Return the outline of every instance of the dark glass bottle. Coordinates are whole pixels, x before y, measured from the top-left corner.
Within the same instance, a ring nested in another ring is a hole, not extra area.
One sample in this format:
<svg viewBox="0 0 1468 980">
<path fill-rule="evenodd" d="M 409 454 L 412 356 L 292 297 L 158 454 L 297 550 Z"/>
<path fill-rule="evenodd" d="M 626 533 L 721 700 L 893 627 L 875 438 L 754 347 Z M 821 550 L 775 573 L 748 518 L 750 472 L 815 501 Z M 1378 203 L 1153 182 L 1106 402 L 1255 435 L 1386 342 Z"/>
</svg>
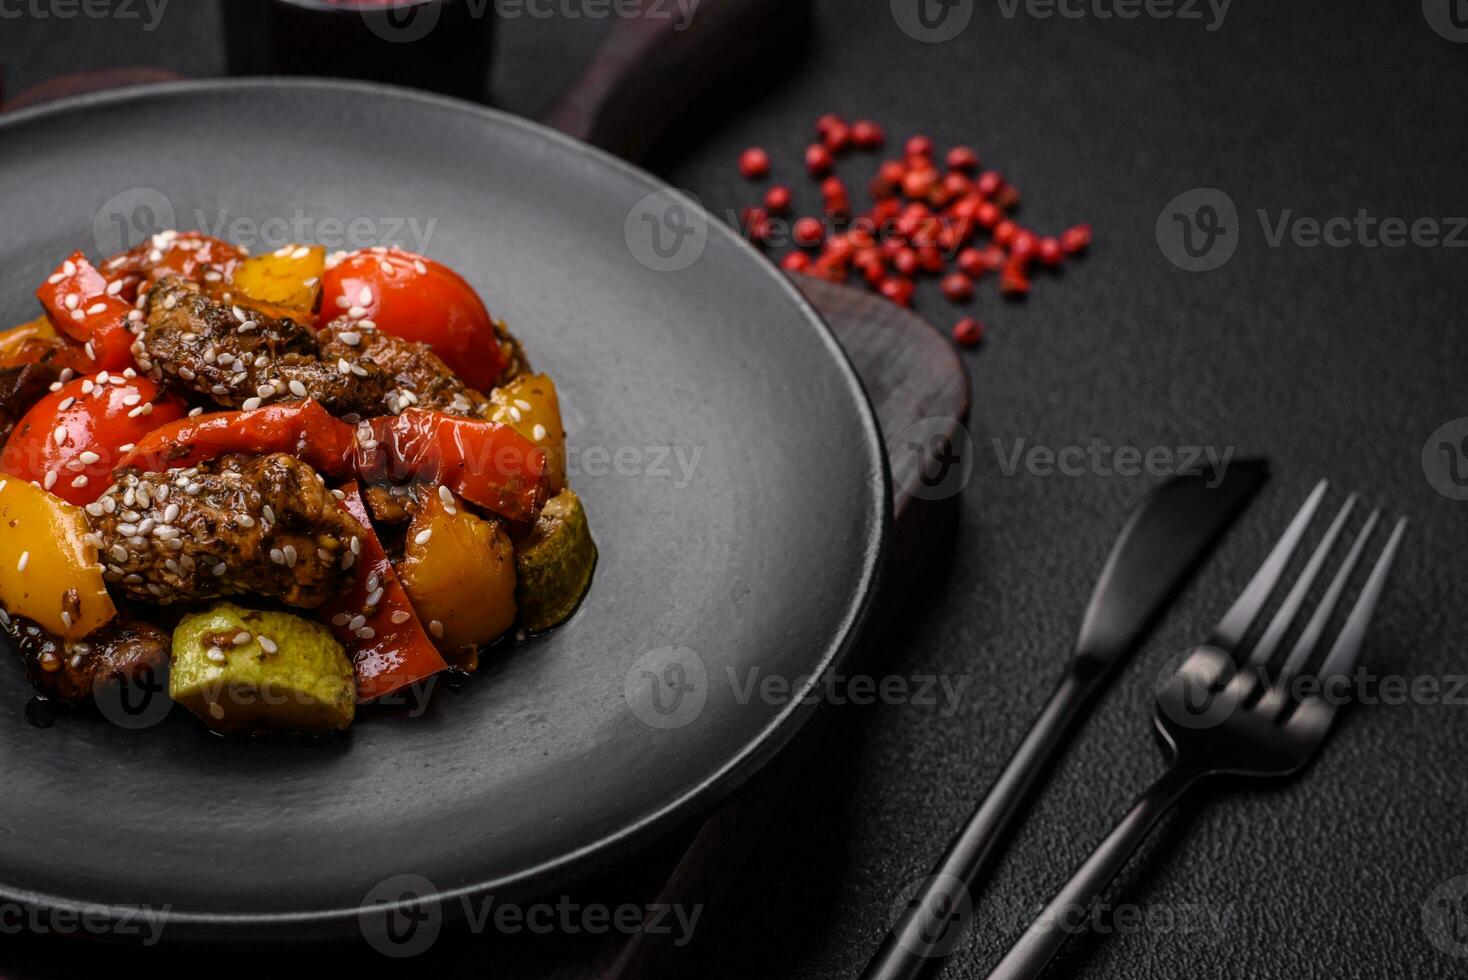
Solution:
<svg viewBox="0 0 1468 980">
<path fill-rule="evenodd" d="M 494 0 L 223 0 L 229 71 L 233 74 L 320 75 L 384 81 L 477 100 L 485 98 L 495 20 Z"/>
</svg>

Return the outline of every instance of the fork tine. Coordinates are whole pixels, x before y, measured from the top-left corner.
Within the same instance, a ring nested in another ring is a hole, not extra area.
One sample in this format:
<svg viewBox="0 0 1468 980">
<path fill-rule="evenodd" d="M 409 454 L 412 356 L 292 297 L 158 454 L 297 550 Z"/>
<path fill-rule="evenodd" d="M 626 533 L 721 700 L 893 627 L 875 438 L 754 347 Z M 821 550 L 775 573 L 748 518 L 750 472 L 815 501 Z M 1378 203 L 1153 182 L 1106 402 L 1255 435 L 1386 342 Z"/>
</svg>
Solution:
<svg viewBox="0 0 1468 980">
<path fill-rule="evenodd" d="M 1303 570 L 1248 658 L 1248 665 L 1260 666 L 1268 663 L 1302 607 L 1315 580 L 1321 571 L 1357 502 L 1360 495 L 1352 493 L 1341 508 Z"/>
<path fill-rule="evenodd" d="M 1288 685 L 1301 671 L 1320 639 L 1378 522 L 1381 512 L 1379 508 L 1371 513 L 1355 540 L 1345 561 L 1335 576 L 1308 623 L 1287 658 L 1281 672 L 1280 686 Z"/>
<path fill-rule="evenodd" d="M 1262 611 L 1270 595 L 1278 583 L 1321 503 L 1329 484 L 1323 479 L 1315 488 L 1237 600 L 1215 627 L 1207 643 L 1228 651 L 1236 650 L 1251 626 Z"/>
<path fill-rule="evenodd" d="M 1407 524 L 1406 519 L 1399 519 L 1394 529 L 1323 665 L 1319 675 L 1322 681 L 1338 676 L 1343 676 L 1353 670 L 1373 614 L 1384 588 Z"/>
</svg>

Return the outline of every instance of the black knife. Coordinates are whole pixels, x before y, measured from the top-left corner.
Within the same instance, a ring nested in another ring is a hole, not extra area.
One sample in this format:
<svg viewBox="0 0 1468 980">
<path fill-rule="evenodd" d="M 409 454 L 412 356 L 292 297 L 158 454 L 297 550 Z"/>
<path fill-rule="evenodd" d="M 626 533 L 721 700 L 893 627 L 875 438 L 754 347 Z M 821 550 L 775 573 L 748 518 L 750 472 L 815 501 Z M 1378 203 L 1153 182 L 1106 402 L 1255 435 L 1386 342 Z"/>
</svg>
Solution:
<svg viewBox="0 0 1468 980">
<path fill-rule="evenodd" d="M 973 893 L 1035 787 L 1107 682 L 1211 547 L 1269 476 L 1267 459 L 1244 459 L 1172 478 L 1152 491 L 1133 513 L 1117 539 L 1091 596 L 1067 670 L 1040 716 L 988 794 L 915 894 L 862 975 L 865 980 L 912 980 L 934 974 L 954 948 L 971 913 Z"/>
</svg>

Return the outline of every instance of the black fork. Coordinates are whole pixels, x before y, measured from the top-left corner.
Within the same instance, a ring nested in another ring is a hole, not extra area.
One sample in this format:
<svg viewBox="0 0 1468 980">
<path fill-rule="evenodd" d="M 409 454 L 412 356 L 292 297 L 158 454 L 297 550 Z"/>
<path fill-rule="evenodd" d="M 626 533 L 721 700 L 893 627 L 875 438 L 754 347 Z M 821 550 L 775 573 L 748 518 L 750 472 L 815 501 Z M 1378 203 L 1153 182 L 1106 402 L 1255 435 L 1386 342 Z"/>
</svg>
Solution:
<svg viewBox="0 0 1468 980">
<path fill-rule="evenodd" d="M 1154 721 L 1172 757 L 1168 771 L 1149 788 L 1071 878 L 989 976 L 989 980 L 1028 980 L 1037 976 L 1090 913 L 1089 909 L 1161 817 L 1193 787 L 1209 776 L 1284 777 L 1300 771 L 1323 745 L 1345 695 L 1373 613 L 1379 601 L 1407 523 L 1398 521 L 1328 652 L 1314 675 L 1305 674 L 1381 516 L 1379 508 L 1368 517 L 1341 565 L 1273 678 L 1265 674 L 1337 544 L 1358 500 L 1354 494 L 1345 502 L 1257 642 L 1246 652 L 1245 637 L 1266 606 L 1325 497 L 1326 483 L 1318 484 L 1255 575 L 1203 645 L 1192 650 L 1177 671 L 1159 687 Z"/>
</svg>

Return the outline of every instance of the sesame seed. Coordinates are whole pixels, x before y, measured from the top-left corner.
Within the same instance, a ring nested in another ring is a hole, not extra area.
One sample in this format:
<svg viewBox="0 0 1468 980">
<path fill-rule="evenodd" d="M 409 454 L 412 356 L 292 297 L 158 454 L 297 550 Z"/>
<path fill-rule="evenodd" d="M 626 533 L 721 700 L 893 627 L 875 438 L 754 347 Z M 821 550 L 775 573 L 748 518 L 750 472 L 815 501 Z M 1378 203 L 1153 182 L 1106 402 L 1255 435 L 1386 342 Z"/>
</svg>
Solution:
<svg viewBox="0 0 1468 980">
<path fill-rule="evenodd" d="M 272 507 L 268 503 L 262 507 L 262 513 L 264 518 L 267 522 L 272 524 L 277 523 L 276 515 Z"/>
<path fill-rule="evenodd" d="M 135 443 L 128 443 L 118 447 L 119 451 L 123 453 L 128 453 L 132 451 L 136 448 Z"/>
<path fill-rule="evenodd" d="M 370 287 L 364 286 L 361 290 L 358 297 L 359 304 L 363 306 L 369 306 L 373 301 L 373 293 Z"/>
<path fill-rule="evenodd" d="M 295 567 L 298 560 L 297 549 L 292 545 L 286 545 L 282 550 L 285 562 L 288 567 Z"/>
<path fill-rule="evenodd" d="M 209 710 L 211 717 L 217 720 L 223 719 L 225 713 L 221 705 L 216 702 L 210 702 L 209 706 Z"/>
<path fill-rule="evenodd" d="M 89 482 L 89 478 L 85 475 L 79 475 L 71 483 L 72 488 L 83 488 L 87 486 Z"/>
<path fill-rule="evenodd" d="M 336 305 L 342 309 L 347 309 L 352 305 L 349 299 L 344 295 L 342 296 L 338 296 L 336 300 Z"/>
<path fill-rule="evenodd" d="M 306 386 L 299 380 L 292 380 L 289 385 L 290 390 L 293 395 L 300 398 L 305 398 L 308 392 Z"/>
<path fill-rule="evenodd" d="M 99 462 L 101 457 L 95 452 L 88 450 L 81 453 L 78 458 L 84 465 L 90 465 Z"/>
<path fill-rule="evenodd" d="M 92 316 L 99 315 L 107 311 L 107 304 L 99 302 L 92 305 L 86 311 L 87 315 Z"/>
<path fill-rule="evenodd" d="M 258 397 L 252 397 L 245 400 L 241 406 L 243 410 L 248 411 L 260 409 L 262 400 Z"/>
<path fill-rule="evenodd" d="M 17 568 L 17 572 L 24 572 L 29 560 L 29 550 L 23 552 L 18 561 Z"/>
<path fill-rule="evenodd" d="M 444 634 L 444 627 L 441 621 L 435 619 L 430 621 L 429 628 L 434 637 L 438 638 L 442 638 Z"/>
<path fill-rule="evenodd" d="M 412 617 L 409 613 L 403 610 L 399 610 L 392 613 L 390 618 L 392 623 L 396 625 L 401 625 L 407 622 Z"/>
<path fill-rule="evenodd" d="M 180 506 L 176 503 L 167 505 L 163 515 L 164 522 L 170 524 L 180 515 Z"/>
<path fill-rule="evenodd" d="M 347 627 L 351 632 L 356 632 L 364 626 L 366 622 L 366 617 L 359 614 L 351 618 L 347 623 Z"/>
<path fill-rule="evenodd" d="M 515 406 L 519 408 L 523 411 L 532 411 L 532 405 L 528 402 L 522 399 L 516 399 L 514 402 Z"/>
<path fill-rule="evenodd" d="M 224 662 L 227 658 L 225 652 L 219 646 L 213 646 L 208 650 L 207 655 L 208 659 L 214 662 Z"/>
<path fill-rule="evenodd" d="M 420 259 L 414 259 L 414 269 L 421 275 L 428 275 L 428 269 L 425 263 Z"/>
<path fill-rule="evenodd" d="M 417 534 L 414 539 L 415 544 L 424 545 L 430 541 L 433 533 L 431 528 L 422 531 Z"/>
<path fill-rule="evenodd" d="M 217 577 L 221 577 L 226 574 L 228 569 L 226 563 L 220 562 L 211 569 L 212 574 Z"/>
<path fill-rule="evenodd" d="M 351 373 L 351 366 L 344 358 L 340 358 L 337 365 L 339 373 L 345 375 Z"/>
<path fill-rule="evenodd" d="M 357 346 L 361 340 L 361 334 L 354 331 L 344 331 L 338 334 L 338 339 L 343 343 L 353 347 Z"/>
<path fill-rule="evenodd" d="M 532 430 L 532 434 L 535 441 L 542 441 L 546 438 L 547 432 L 543 424 L 536 423 Z"/>
<path fill-rule="evenodd" d="M 381 601 L 385 591 L 380 587 L 372 591 L 367 598 L 365 604 L 370 607 L 376 607 Z"/>
<path fill-rule="evenodd" d="M 142 400 L 141 395 L 137 393 L 131 393 L 122 398 L 122 403 L 124 406 L 133 407 L 139 405 Z"/>
<path fill-rule="evenodd" d="M 278 652 L 278 646 L 274 641 L 267 637 L 262 635 L 257 639 L 262 650 L 268 654 L 274 654 Z"/>
<path fill-rule="evenodd" d="M 56 471 L 48 471 L 43 480 L 43 489 L 49 491 L 54 487 L 58 479 L 58 475 Z"/>
<path fill-rule="evenodd" d="M 252 638 L 251 634 L 247 631 L 241 631 L 235 635 L 232 642 L 236 646 L 242 646 L 248 644 Z"/>
<path fill-rule="evenodd" d="M 236 519 L 238 524 L 242 527 L 247 528 L 251 528 L 255 526 L 256 522 L 249 514 L 242 513 L 237 515 Z"/>
<path fill-rule="evenodd" d="M 67 437 L 67 430 L 65 426 L 58 426 L 54 431 L 53 436 L 55 443 L 60 446 L 65 444 Z"/>
<path fill-rule="evenodd" d="M 76 294 L 68 294 L 64 300 L 64 305 L 66 309 L 74 311 L 78 309 L 80 301 L 80 297 Z"/>
<path fill-rule="evenodd" d="M 203 408 L 201 405 L 200 407 L 196 407 L 190 410 L 187 417 L 197 417 L 203 413 Z"/>
<path fill-rule="evenodd" d="M 375 638 L 375 629 L 365 626 L 356 631 L 356 635 L 361 639 L 368 640 Z"/>
<path fill-rule="evenodd" d="M 165 310 L 172 310 L 176 308 L 178 300 L 176 294 L 170 294 L 163 300 L 163 306 Z"/>
</svg>

